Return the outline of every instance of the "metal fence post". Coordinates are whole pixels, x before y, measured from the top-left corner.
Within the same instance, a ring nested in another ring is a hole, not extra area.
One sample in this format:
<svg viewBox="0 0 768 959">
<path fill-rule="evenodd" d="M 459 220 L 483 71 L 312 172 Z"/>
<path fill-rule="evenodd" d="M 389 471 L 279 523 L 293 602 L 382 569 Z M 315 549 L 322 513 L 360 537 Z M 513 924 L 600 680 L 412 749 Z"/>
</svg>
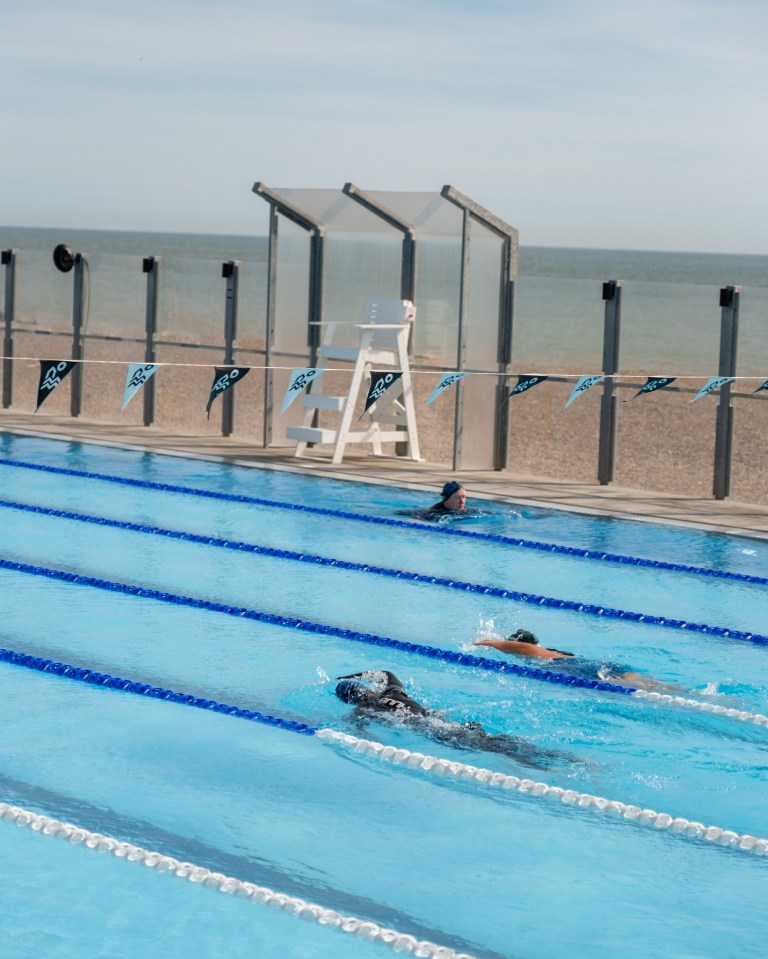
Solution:
<svg viewBox="0 0 768 959">
<path fill-rule="evenodd" d="M 88 260 L 86 254 L 78 254 L 75 259 L 74 266 L 73 313 L 73 329 L 71 359 L 77 361 L 72 371 L 70 406 L 71 416 L 76 417 L 80 415 L 82 407 L 83 367 L 85 331 L 87 326 L 88 302 Z"/>
<path fill-rule="evenodd" d="M 713 494 L 715 499 L 721 500 L 729 497 L 732 467 L 733 421 L 733 408 L 731 402 L 732 383 L 722 384 L 719 390 L 720 396 L 716 417 L 716 424 L 713 481 Z M 721 309 L 721 332 L 718 376 L 723 377 L 736 377 L 738 337 L 738 323 L 742 286 L 728 286 L 720 290 L 719 302 Z"/>
<path fill-rule="evenodd" d="M 621 304 L 623 281 L 613 280 L 602 284 L 602 298 L 605 302 L 604 339 L 603 344 L 603 372 L 605 376 L 601 401 L 598 464 L 598 481 L 600 485 L 609 485 L 614 479 L 617 432 L 617 401 L 615 393 L 615 376 L 619 368 L 619 356 L 621 313 Z"/>
<path fill-rule="evenodd" d="M 222 276 L 226 281 L 225 320 L 224 327 L 225 349 L 224 363 L 228 366 L 234 365 L 234 357 L 237 346 L 237 321 L 239 294 L 239 274 L 241 261 L 229 261 L 222 264 Z M 229 389 L 222 394 L 222 436 L 230 436 L 234 429 L 235 406 L 233 389 Z"/>
<path fill-rule="evenodd" d="M 157 318 L 159 295 L 159 287 L 161 258 L 152 256 L 143 259 L 142 268 L 147 277 L 145 335 L 146 333 L 144 362 L 148 364 L 154 364 L 156 359 L 156 351 L 155 338 L 157 327 Z M 143 425 L 149 427 L 154 423 L 156 403 L 155 378 L 151 376 L 145 383 L 143 389 Z"/>
<path fill-rule="evenodd" d="M 0 256 L 0 261 L 5 267 L 4 331 L 3 348 L 3 383 L 2 398 L 3 408 L 8 409 L 12 404 L 13 380 L 13 356 L 14 352 L 13 331 L 13 326 L 15 314 L 15 283 L 17 251 L 13 249 L 3 250 Z"/>
</svg>

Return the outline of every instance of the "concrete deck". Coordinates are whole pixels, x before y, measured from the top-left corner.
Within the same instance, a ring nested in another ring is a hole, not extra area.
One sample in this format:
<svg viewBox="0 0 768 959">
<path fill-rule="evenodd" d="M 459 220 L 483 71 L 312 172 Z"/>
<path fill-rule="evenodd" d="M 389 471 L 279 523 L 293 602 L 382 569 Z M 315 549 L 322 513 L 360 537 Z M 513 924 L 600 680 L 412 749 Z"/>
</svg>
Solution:
<svg viewBox="0 0 768 959">
<path fill-rule="evenodd" d="M 251 466 L 330 476 L 340 479 L 425 490 L 425 503 L 433 501 L 447 478 L 458 478 L 466 488 L 470 499 L 486 499 L 593 514 L 617 516 L 650 522 L 689 526 L 768 540 L 768 507 L 732 502 L 688 498 L 683 496 L 517 475 L 509 472 L 464 470 L 455 473 L 445 466 L 413 462 L 396 457 L 376 457 L 368 451 L 347 455 L 340 466 L 332 466 L 328 448 L 324 447 L 301 459 L 295 458 L 291 449 L 257 449 L 241 439 L 177 434 L 153 428 L 107 424 L 72 418 L 13 413 L 3 409 L 0 413 L 0 431 L 118 447 Z"/>
</svg>

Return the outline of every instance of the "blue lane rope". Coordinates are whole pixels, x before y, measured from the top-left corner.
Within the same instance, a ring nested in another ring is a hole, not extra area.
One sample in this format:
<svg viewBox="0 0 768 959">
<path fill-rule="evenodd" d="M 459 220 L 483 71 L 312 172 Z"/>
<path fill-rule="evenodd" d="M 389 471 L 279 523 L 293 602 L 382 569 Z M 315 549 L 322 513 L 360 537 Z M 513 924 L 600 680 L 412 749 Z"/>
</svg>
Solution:
<svg viewBox="0 0 768 959">
<path fill-rule="evenodd" d="M 142 488 L 240 503 L 292 510 L 368 523 L 409 529 L 428 534 L 450 535 L 515 546 L 521 548 L 613 563 L 720 578 L 761 585 L 768 585 L 768 578 L 754 575 L 597 551 L 457 528 L 440 524 L 429 524 L 367 515 L 301 504 L 295 504 L 215 491 L 53 466 L 0 458 L 0 465 L 89 479 Z"/>
<path fill-rule="evenodd" d="M 246 608 L 229 606 L 225 604 L 97 578 L 55 569 L 0 559 L 0 569 L 43 577 L 63 582 L 97 588 L 102 590 L 151 599 L 171 604 L 214 612 L 308 633 L 337 637 L 356 642 L 402 651 L 464 666 L 511 674 L 558 684 L 630 695 L 638 691 L 633 688 L 544 670 L 429 646 L 401 641 L 382 636 Z"/>
<path fill-rule="evenodd" d="M 131 531 L 138 532 L 205 545 L 334 568 L 367 573 L 521 602 L 529 605 L 570 611 L 656 626 L 768 644 L 768 637 L 739 630 L 619 609 L 466 582 L 407 571 L 270 547 L 168 529 L 45 507 L 0 500 L 0 507 Z"/>
<path fill-rule="evenodd" d="M 224 714 L 307 735 L 315 735 L 317 727 L 239 707 L 129 680 L 124 678 L 42 658 L 0 647 L 0 661 L 25 668 L 111 689 L 122 691 Z"/>
</svg>

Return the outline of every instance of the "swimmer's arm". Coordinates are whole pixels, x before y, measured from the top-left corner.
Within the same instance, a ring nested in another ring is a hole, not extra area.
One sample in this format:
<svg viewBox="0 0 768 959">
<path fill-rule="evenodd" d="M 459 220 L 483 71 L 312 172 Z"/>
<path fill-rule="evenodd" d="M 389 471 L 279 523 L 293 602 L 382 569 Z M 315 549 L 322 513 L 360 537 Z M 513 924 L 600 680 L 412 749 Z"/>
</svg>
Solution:
<svg viewBox="0 0 768 959">
<path fill-rule="evenodd" d="M 473 645 L 478 646 L 490 646 L 506 653 L 515 652 L 518 650 L 520 643 L 513 641 L 484 639 L 476 641 Z"/>
</svg>

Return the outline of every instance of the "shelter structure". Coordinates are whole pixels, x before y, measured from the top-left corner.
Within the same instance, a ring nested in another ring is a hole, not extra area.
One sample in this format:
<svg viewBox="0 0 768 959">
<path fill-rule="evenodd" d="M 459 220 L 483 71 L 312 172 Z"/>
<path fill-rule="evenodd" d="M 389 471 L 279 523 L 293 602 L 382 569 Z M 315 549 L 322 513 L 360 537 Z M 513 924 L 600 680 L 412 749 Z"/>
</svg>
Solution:
<svg viewBox="0 0 768 959">
<path fill-rule="evenodd" d="M 252 190 L 270 205 L 267 300 L 265 446 L 292 446 L 285 431 L 302 423 L 300 403 L 281 414 L 281 402 L 294 366 L 316 367 L 326 323 L 348 324 L 351 339 L 369 300 L 398 299 L 413 301 L 417 312 L 410 344 L 412 371 L 457 372 L 477 374 L 461 378 L 441 400 L 454 425 L 453 469 L 505 469 L 508 457 L 508 376 L 511 366 L 514 287 L 517 271 L 518 231 L 449 184 L 439 192 L 396 192 L 364 190 L 350 182 L 340 189 L 271 188 L 258 181 Z"/>
</svg>

